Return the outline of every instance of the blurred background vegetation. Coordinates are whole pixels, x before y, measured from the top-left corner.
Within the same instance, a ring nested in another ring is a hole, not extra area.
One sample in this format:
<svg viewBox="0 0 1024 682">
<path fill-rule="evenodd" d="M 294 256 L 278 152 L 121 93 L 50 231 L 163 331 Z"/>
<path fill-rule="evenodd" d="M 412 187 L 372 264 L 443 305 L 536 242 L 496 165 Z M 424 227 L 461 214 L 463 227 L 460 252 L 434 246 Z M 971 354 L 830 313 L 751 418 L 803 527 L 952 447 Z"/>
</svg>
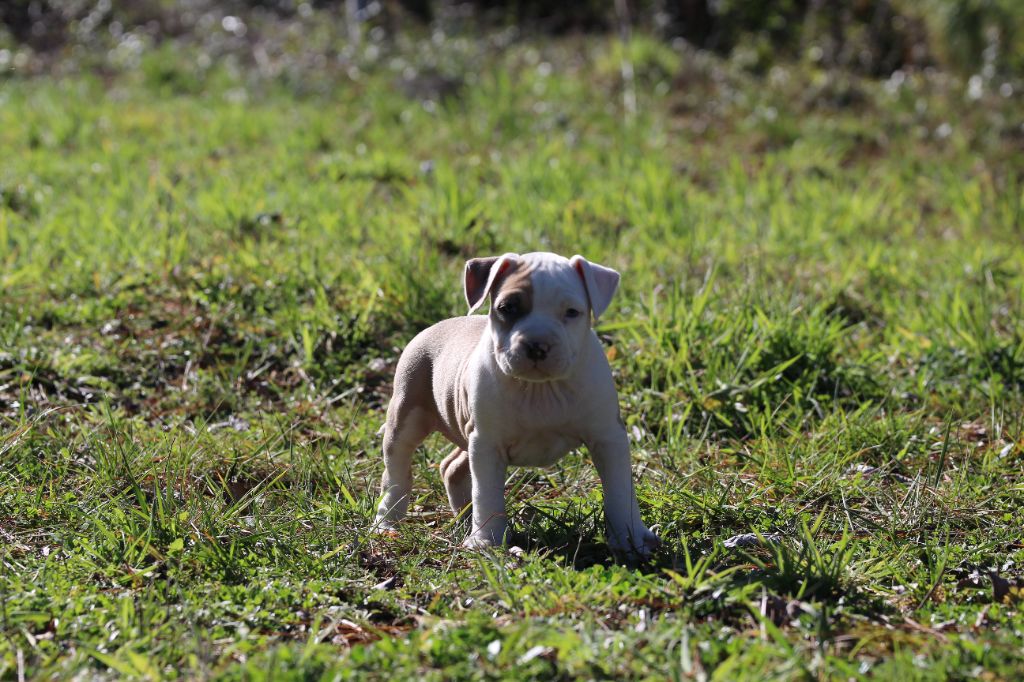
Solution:
<svg viewBox="0 0 1024 682">
<path fill-rule="evenodd" d="M 375 44 L 380 55 L 402 35 L 433 31 L 439 39 L 502 29 L 518 36 L 637 31 L 663 45 L 679 47 L 681 43 L 725 57 L 753 73 L 764 72 L 777 62 L 803 62 L 825 69 L 840 69 L 865 76 L 886 77 L 902 69 L 938 69 L 984 80 L 1020 76 L 1024 70 L 1024 2 L 1013 0 L 782 0 L 755 2 L 739 0 L 631 0 L 554 3 L 542 0 L 6 0 L 0 4 L 0 75 L 7 77 L 93 69 L 109 74 L 140 67 L 173 88 L 192 88 L 222 60 L 256 66 L 266 72 L 288 67 L 276 58 L 299 43 L 306 49 L 307 67 L 346 66 L 358 45 Z M 172 52 L 183 45 L 202 49 L 195 69 L 174 69 Z M 656 48 L 648 47 L 648 59 L 660 60 Z"/>
</svg>

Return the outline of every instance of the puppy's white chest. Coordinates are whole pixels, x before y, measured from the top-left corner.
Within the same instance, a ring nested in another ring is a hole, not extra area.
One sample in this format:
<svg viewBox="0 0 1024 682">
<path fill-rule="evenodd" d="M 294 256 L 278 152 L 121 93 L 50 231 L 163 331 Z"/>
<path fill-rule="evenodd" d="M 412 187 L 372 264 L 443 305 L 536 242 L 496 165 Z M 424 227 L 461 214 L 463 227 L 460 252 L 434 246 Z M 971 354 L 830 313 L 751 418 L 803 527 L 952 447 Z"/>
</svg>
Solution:
<svg viewBox="0 0 1024 682">
<path fill-rule="evenodd" d="M 490 435 L 508 463 L 517 466 L 550 466 L 570 451 L 582 444 L 580 420 L 581 396 L 572 384 L 557 382 L 542 383 L 517 383 L 513 389 L 490 395 L 479 427 Z"/>
</svg>

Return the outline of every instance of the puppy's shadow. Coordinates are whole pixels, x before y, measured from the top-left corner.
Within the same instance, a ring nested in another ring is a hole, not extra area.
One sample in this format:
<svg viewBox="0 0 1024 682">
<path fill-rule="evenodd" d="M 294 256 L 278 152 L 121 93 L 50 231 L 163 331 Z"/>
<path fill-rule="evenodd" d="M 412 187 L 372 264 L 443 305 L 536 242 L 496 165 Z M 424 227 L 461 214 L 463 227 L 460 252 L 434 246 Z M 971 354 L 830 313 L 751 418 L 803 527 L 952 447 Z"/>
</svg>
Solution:
<svg viewBox="0 0 1024 682">
<path fill-rule="evenodd" d="M 606 566 L 621 565 L 646 572 L 660 573 L 663 568 L 672 568 L 674 564 L 671 556 L 662 557 L 660 551 L 656 551 L 649 559 L 643 561 L 613 552 L 605 540 L 603 511 L 589 510 L 573 505 L 568 508 L 548 509 L 527 504 L 510 518 L 509 546 L 516 546 L 530 553 L 543 553 L 552 561 L 575 570 L 583 570 L 596 565 Z"/>
<path fill-rule="evenodd" d="M 508 518 L 507 546 L 519 548 L 531 554 L 543 554 L 551 561 L 576 570 L 583 570 L 596 565 L 608 566 L 621 565 L 652 573 L 660 573 L 665 568 L 676 568 L 681 563 L 664 549 L 658 550 L 645 562 L 614 554 L 605 540 L 604 514 L 600 499 L 588 495 L 566 496 L 566 489 L 576 489 L 580 481 L 574 478 L 565 478 L 565 472 L 576 472 L 572 458 L 580 456 L 578 452 L 568 456 L 550 469 L 520 469 L 509 486 L 506 495 Z M 456 537 L 463 536 L 471 530 L 472 507 L 466 507 L 456 522 Z M 444 505 L 444 487 L 439 485 L 436 491 L 439 506 Z"/>
</svg>

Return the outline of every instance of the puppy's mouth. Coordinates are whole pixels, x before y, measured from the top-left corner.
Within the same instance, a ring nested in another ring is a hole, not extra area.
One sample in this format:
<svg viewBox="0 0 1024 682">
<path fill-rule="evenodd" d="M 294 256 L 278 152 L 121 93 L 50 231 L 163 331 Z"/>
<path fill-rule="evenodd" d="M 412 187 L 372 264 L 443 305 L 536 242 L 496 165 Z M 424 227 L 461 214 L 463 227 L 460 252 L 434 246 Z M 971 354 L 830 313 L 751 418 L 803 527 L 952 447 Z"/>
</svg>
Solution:
<svg viewBox="0 0 1024 682">
<path fill-rule="evenodd" d="M 549 357 L 542 360 L 530 359 L 524 352 L 500 350 L 497 355 L 499 369 L 505 374 L 515 379 L 528 382 L 539 383 L 557 381 L 566 377 L 572 360 L 563 356 Z"/>
</svg>

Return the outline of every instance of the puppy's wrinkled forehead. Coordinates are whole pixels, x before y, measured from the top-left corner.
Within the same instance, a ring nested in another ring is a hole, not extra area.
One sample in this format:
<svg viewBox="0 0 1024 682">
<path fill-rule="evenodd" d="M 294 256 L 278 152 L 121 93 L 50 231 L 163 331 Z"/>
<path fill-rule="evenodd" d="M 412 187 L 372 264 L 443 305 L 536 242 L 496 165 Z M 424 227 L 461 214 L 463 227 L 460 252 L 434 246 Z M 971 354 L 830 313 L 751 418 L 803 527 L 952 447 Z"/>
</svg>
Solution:
<svg viewBox="0 0 1024 682">
<path fill-rule="evenodd" d="M 493 301 L 497 305 L 506 299 L 514 299 L 522 312 L 527 313 L 533 308 L 534 286 L 529 265 L 524 261 L 519 259 L 509 266 L 508 271 L 498 284 L 493 296 Z"/>
<path fill-rule="evenodd" d="M 498 304 L 507 297 L 516 299 L 523 314 L 529 313 L 534 307 L 542 307 L 545 302 L 555 305 L 565 302 L 565 298 L 586 303 L 586 291 L 580 278 L 571 266 L 568 260 L 555 254 L 539 253 L 530 253 L 522 256 L 512 265 L 509 272 L 500 282 L 493 301 Z"/>
</svg>

